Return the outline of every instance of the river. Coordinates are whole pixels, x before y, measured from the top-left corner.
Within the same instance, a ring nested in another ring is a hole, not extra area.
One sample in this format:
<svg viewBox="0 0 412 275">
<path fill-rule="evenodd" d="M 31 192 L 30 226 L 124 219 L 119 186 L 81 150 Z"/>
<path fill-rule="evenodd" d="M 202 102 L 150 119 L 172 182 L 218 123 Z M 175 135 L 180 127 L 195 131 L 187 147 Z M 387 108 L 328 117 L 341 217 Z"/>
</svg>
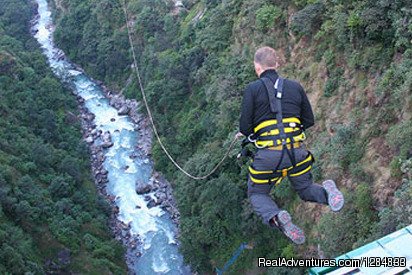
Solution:
<svg viewBox="0 0 412 275">
<path fill-rule="evenodd" d="M 104 132 L 110 132 L 112 138 L 113 146 L 104 151 L 105 157 L 103 165 L 108 172 L 108 180 L 106 192 L 116 198 L 115 202 L 119 209 L 118 219 L 126 224 L 130 224 L 130 233 L 135 236 L 139 236 L 142 243 L 140 248 L 141 256 L 134 260 L 134 264 L 129 266 L 130 272 L 136 274 L 190 274 L 189 268 L 184 265 L 183 258 L 179 252 L 175 237 L 176 227 L 172 221 L 169 214 L 157 206 L 150 208 L 148 207 L 143 195 L 138 195 L 135 190 L 137 181 L 148 182 L 152 172 L 151 160 L 141 152 L 137 152 L 138 158 L 129 157 L 136 153 L 136 147 L 139 143 L 139 135 L 132 120 L 126 115 L 120 116 L 115 108 L 110 105 L 101 87 L 66 58 L 61 58 L 63 52 L 54 45 L 52 33 L 54 29 L 50 10 L 46 0 L 34 0 L 38 5 L 38 17 L 33 28 L 35 32 L 34 36 L 40 44 L 52 70 L 63 83 L 72 88 L 74 94 L 83 98 L 88 111 L 95 115 L 94 122 L 97 126 L 97 130 Z"/>
</svg>

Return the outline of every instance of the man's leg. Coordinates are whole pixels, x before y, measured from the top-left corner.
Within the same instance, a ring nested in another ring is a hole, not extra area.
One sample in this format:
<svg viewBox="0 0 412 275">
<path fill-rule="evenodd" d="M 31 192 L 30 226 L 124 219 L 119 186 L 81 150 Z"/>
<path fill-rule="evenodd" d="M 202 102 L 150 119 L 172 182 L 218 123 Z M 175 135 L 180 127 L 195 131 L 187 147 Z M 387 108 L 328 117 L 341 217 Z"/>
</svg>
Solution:
<svg viewBox="0 0 412 275">
<path fill-rule="evenodd" d="M 331 180 L 327 180 L 323 182 L 322 186 L 317 184 L 313 182 L 313 178 L 310 171 L 302 175 L 295 177 L 289 177 L 293 187 L 303 201 L 317 202 L 323 204 L 329 205 L 332 211 L 339 211 L 343 206 L 344 202 L 344 198 L 342 193 L 337 188 L 335 183 Z M 303 147 L 295 150 L 296 156 L 296 162 L 300 162 L 306 158 L 308 151 Z"/>
<path fill-rule="evenodd" d="M 269 194 L 273 184 L 254 184 L 248 177 L 248 196 L 256 214 L 260 216 L 265 224 L 272 225 L 272 220 L 280 211 L 278 206 Z"/>
<path fill-rule="evenodd" d="M 272 227 L 277 227 L 292 241 L 297 244 L 303 244 L 305 240 L 304 232 L 298 227 L 292 223 L 291 217 L 289 213 L 284 210 L 280 210 L 276 203 L 273 200 L 269 193 L 274 184 L 253 184 L 249 177 L 248 182 L 248 195 L 255 212 L 260 216 L 261 216 L 265 224 L 267 224 Z"/>
<path fill-rule="evenodd" d="M 302 200 L 306 201 L 315 202 L 328 205 L 328 200 L 326 190 L 321 186 L 312 182 L 312 175 L 310 171 L 304 174 L 296 177 L 289 177 L 293 187 L 298 194 Z"/>
<path fill-rule="evenodd" d="M 298 227 L 292 223 L 290 214 L 287 211 L 279 209 L 278 205 L 274 201 L 270 195 L 270 191 L 274 185 L 274 183 L 270 184 L 254 184 L 249 177 L 248 180 L 248 195 L 255 212 L 262 218 L 264 223 L 270 226 L 279 228 L 284 234 L 296 244 L 304 244 L 305 238 L 303 231 Z M 278 162 L 280 157 L 279 152 L 267 150 L 258 150 L 258 151 L 254 159 L 254 168 L 258 170 L 271 170 Z"/>
<path fill-rule="evenodd" d="M 248 196 L 256 214 L 260 216 L 265 224 L 272 225 L 272 219 L 278 214 L 280 210 L 278 206 L 269 194 L 275 183 L 269 184 L 256 184 L 251 181 L 250 177 L 248 177 Z M 264 149 L 258 149 L 254 157 L 253 165 L 256 170 L 264 171 L 273 169 L 273 167 L 279 160 L 280 155 L 279 152 L 271 151 Z"/>
<path fill-rule="evenodd" d="M 344 202 L 344 198 L 342 193 L 338 189 L 335 184 L 333 180 L 327 180 L 323 182 L 323 186 L 313 183 L 312 179 L 312 175 L 310 171 L 302 175 L 295 177 L 289 177 L 293 187 L 303 201 L 317 202 L 323 204 L 329 205 L 332 211 L 336 212 L 342 209 Z"/>
</svg>

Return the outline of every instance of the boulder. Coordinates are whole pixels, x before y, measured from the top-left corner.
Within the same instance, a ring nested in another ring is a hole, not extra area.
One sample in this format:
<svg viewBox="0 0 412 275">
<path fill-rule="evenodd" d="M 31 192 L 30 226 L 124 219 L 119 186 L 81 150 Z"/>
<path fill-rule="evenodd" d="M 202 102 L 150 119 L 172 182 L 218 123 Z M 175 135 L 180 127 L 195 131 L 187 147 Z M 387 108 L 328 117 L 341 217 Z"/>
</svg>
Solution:
<svg viewBox="0 0 412 275">
<path fill-rule="evenodd" d="M 109 148 L 113 146 L 113 143 L 111 142 L 103 142 L 102 145 L 103 148 Z"/>
<path fill-rule="evenodd" d="M 103 141 L 107 142 L 105 141 L 111 141 L 111 135 L 109 131 L 106 131 L 102 136 Z"/>
<path fill-rule="evenodd" d="M 128 106 L 126 105 L 122 105 L 118 111 L 118 115 L 128 115 L 128 114 L 130 110 Z"/>
<path fill-rule="evenodd" d="M 93 137 L 91 136 L 89 136 L 84 140 L 88 143 L 93 143 L 94 141 Z"/>
<path fill-rule="evenodd" d="M 102 183 L 103 179 L 103 175 L 99 174 L 97 174 L 95 178 L 97 179 L 95 180 L 99 183 Z"/>
<path fill-rule="evenodd" d="M 150 192 L 151 190 L 151 185 L 149 183 L 138 181 L 136 184 L 136 191 L 137 193 L 143 195 L 141 194 L 146 194 Z"/>
<path fill-rule="evenodd" d="M 167 198 L 166 194 L 162 192 L 159 192 L 155 194 L 155 196 L 158 200 L 158 202 L 159 204 L 165 201 Z"/>
<path fill-rule="evenodd" d="M 154 207 L 158 205 L 152 198 L 147 205 L 148 208 L 150 208 Z"/>
<path fill-rule="evenodd" d="M 122 99 L 118 96 L 117 95 L 113 96 L 110 100 L 110 103 L 109 104 L 114 107 L 114 108 L 119 109 L 122 107 Z"/>
<path fill-rule="evenodd" d="M 94 120 L 95 116 L 93 113 L 90 113 L 86 114 L 86 115 L 85 119 L 90 122 L 90 121 Z"/>
</svg>

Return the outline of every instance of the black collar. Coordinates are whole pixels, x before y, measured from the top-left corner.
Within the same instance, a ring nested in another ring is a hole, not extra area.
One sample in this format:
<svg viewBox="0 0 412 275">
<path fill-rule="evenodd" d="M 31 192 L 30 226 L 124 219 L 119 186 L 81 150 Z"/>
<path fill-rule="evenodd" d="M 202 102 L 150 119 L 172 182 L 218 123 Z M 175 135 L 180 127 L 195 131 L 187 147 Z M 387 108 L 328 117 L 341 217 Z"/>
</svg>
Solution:
<svg viewBox="0 0 412 275">
<path fill-rule="evenodd" d="M 278 77 L 278 74 L 275 69 L 271 69 L 264 71 L 260 76 L 260 78 L 264 77 L 268 78 L 274 83 L 275 83 Z"/>
</svg>

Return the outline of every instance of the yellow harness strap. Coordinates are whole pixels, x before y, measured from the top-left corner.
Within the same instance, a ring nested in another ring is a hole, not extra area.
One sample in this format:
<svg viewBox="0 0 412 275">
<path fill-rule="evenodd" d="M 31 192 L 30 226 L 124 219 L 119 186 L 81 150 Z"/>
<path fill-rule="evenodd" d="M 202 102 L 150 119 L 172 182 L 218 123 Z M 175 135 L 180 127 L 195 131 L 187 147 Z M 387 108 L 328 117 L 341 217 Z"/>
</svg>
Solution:
<svg viewBox="0 0 412 275">
<path fill-rule="evenodd" d="M 262 122 L 254 128 L 254 140 L 255 145 L 259 148 L 277 146 L 282 144 L 282 140 L 279 135 L 280 135 L 280 131 L 277 126 L 278 126 L 278 119 L 271 119 Z M 291 117 L 287 118 L 283 118 L 282 122 L 284 125 L 284 133 L 287 134 L 286 141 L 287 144 L 294 142 L 305 141 L 306 137 L 302 129 L 300 119 L 296 117 Z"/>
<path fill-rule="evenodd" d="M 249 167 L 249 174 L 250 178 L 254 183 L 259 184 L 266 184 L 275 182 L 277 186 L 282 180 L 284 178 L 288 176 L 293 177 L 299 176 L 305 174 L 311 170 L 314 159 L 311 153 L 308 151 L 308 156 L 303 160 L 301 162 L 297 163 L 295 167 L 292 166 L 275 171 L 271 170 L 266 170 L 260 171 L 253 168 L 253 163 Z"/>
</svg>

